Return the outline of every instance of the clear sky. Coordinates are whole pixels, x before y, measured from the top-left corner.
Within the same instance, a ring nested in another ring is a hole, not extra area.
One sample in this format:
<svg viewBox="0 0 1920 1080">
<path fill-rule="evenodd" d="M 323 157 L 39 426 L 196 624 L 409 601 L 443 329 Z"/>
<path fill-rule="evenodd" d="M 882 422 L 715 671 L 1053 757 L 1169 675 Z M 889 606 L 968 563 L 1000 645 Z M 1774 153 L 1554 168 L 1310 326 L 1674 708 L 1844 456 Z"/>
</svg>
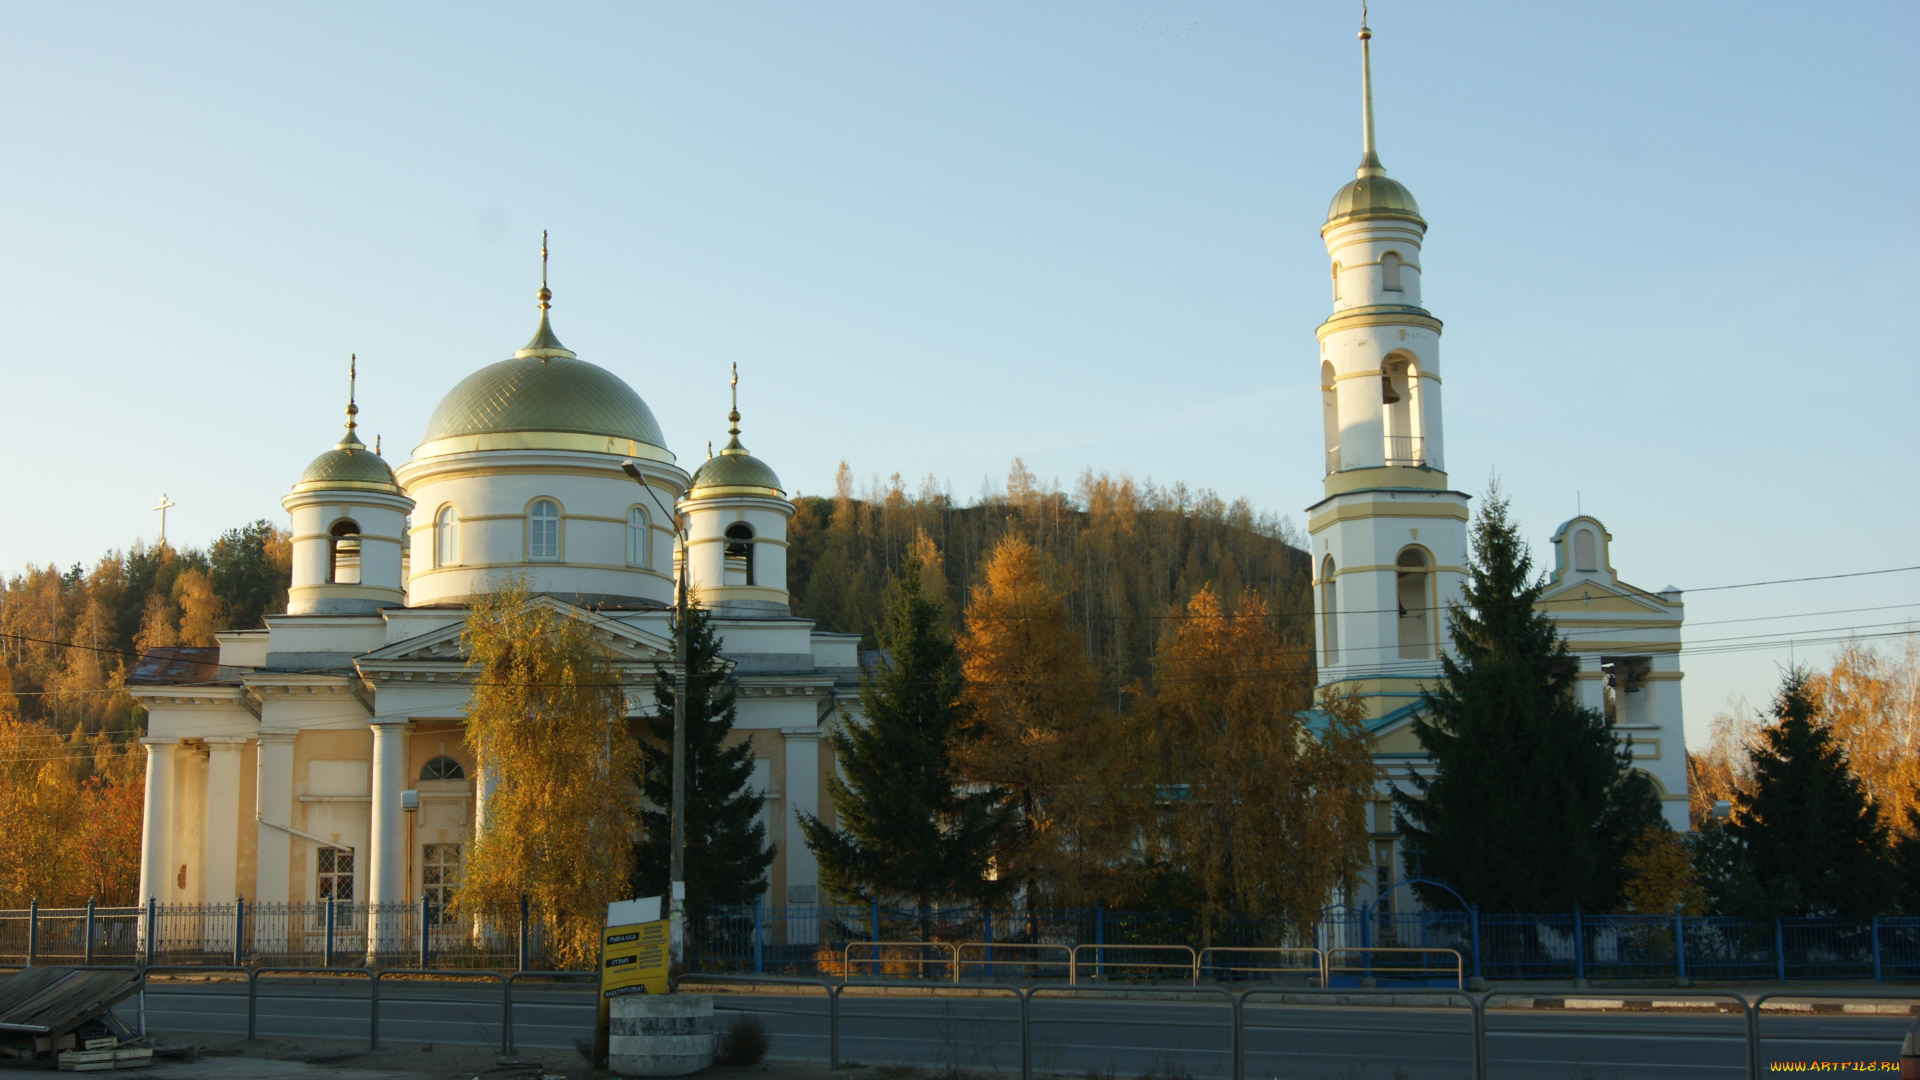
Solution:
<svg viewBox="0 0 1920 1080">
<path fill-rule="evenodd" d="M 746 442 L 800 492 L 825 492 L 841 459 L 861 475 L 937 476 L 964 500 L 1017 456 L 1068 487 L 1083 468 L 1202 486 L 1294 517 L 1320 496 L 1316 326 L 1330 306 L 1318 225 L 1359 156 L 1356 4 L 875 4 L 830 1 L 756 4 L 6 5 L 0 302 L 9 440 L 0 568 L 84 561 L 155 530 L 163 490 L 175 543 L 204 544 L 225 527 L 281 513 L 277 499 L 338 433 L 348 352 L 360 354 L 363 430 L 404 461 L 438 398 L 467 372 L 506 356 L 532 333 L 539 230 L 552 229 L 555 328 L 568 346 L 633 383 L 687 465 L 724 431 L 727 365 L 739 362 Z M 1372 7 L 1381 156 L 1429 218 L 1424 298 L 1442 320 L 1449 463 L 1455 486 L 1477 494 L 1497 472 L 1537 549 L 1581 505 L 1611 528 L 1616 568 L 1635 585 L 1697 587 L 1920 564 L 1912 483 L 1916 268 L 1908 217 L 1914 198 L 1920 4 L 1465 4 L 1381 0 Z M 1920 572 L 1690 596 L 1685 708 L 1695 734 L 1731 694 L 1764 701 L 1785 663 L 1827 650 L 1799 644 L 1713 655 L 1726 638 L 1901 623 L 1920 608 Z"/>
</svg>

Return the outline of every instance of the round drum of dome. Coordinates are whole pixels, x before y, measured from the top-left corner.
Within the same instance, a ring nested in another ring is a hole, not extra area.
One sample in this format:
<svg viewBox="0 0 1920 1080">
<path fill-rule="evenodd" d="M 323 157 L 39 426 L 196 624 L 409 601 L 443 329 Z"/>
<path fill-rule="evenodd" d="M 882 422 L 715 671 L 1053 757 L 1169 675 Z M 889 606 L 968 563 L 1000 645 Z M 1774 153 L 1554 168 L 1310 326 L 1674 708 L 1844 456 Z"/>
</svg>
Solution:
<svg viewBox="0 0 1920 1080">
<path fill-rule="evenodd" d="M 635 994 L 616 997 L 609 1002 L 609 1068 L 616 1074 L 628 1076 L 663 1077 L 688 1075 L 712 1066 L 714 1053 L 713 1003 L 710 996 L 679 994 L 658 995 Z"/>
</svg>

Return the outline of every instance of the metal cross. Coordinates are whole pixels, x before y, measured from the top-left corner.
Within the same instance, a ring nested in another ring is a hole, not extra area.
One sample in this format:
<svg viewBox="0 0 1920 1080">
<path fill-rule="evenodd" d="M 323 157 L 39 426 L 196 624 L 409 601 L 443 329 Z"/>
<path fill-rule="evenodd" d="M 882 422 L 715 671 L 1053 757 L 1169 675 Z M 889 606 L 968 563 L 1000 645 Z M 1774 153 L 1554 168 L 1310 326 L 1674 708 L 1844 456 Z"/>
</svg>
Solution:
<svg viewBox="0 0 1920 1080">
<path fill-rule="evenodd" d="M 161 543 L 165 543 L 166 510 L 177 505 L 177 504 L 170 500 L 167 495 L 163 493 L 159 504 L 149 509 L 160 512 L 160 528 L 159 539 Z"/>
</svg>

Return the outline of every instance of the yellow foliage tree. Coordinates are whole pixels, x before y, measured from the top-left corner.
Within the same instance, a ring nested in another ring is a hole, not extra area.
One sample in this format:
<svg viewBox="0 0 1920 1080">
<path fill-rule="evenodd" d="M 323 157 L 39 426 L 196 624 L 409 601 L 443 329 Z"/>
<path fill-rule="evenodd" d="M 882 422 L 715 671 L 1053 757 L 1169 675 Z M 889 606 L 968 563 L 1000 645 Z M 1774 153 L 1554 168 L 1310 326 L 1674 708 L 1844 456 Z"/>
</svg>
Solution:
<svg viewBox="0 0 1920 1080">
<path fill-rule="evenodd" d="M 1210 587 L 1202 587 L 1191 599 L 1156 657 L 1154 694 L 1134 716 L 1128 743 L 1139 755 L 1137 793 L 1152 798 L 1156 811 L 1145 834 L 1149 849 L 1188 879 L 1204 926 L 1230 911 L 1279 913 L 1299 934 L 1308 930 L 1335 889 L 1355 887 L 1366 858 L 1368 800 L 1380 775 L 1370 756 L 1375 744 L 1356 701 L 1344 698 L 1321 701 L 1310 725 L 1315 685 L 1309 650 L 1278 635 L 1265 602 L 1251 589 L 1241 594 L 1235 614 L 1227 615 Z"/>
<path fill-rule="evenodd" d="M 1061 594 L 1047 583 L 1047 559 L 1019 534 L 1006 534 L 995 547 L 986 564 L 985 582 L 972 589 L 963 632 L 958 641 L 969 721 L 956 740 L 954 762 L 965 780 L 1006 790 L 1015 810 L 1011 829 L 994 856 L 999 880 L 1026 888 L 1028 907 L 1086 902 L 1105 865 L 1103 840 L 1111 831 L 1099 817 L 1103 767 L 1111 755 L 1099 732 L 1111 729 L 1111 720 L 1092 713 L 1100 682 Z"/>
<path fill-rule="evenodd" d="M 639 801 L 634 783 L 637 743 L 626 720 L 626 699 L 619 676 L 587 626 L 528 593 L 523 579 L 474 600 L 461 638 L 475 679 L 466 732 L 467 742 L 493 786 L 486 803 L 484 827 L 474 841 L 454 901 L 455 912 L 510 926 L 523 893 L 544 925 L 550 952 L 561 967 L 593 965 L 606 904 L 626 896 Z"/>
<path fill-rule="evenodd" d="M 1846 748 L 1848 763 L 1879 808 L 1882 822 L 1897 834 L 1912 832 L 1910 814 L 1920 796 L 1920 642 L 1909 634 L 1900 653 L 1889 658 L 1854 640 L 1840 649 L 1830 669 L 1809 679 L 1809 691 L 1827 720 L 1832 736 Z"/>
<path fill-rule="evenodd" d="M 215 594 L 212 583 L 207 574 L 198 570 L 186 570 L 178 576 L 172 588 L 172 597 L 180 610 L 178 643 L 187 646 L 212 646 L 216 644 L 215 635 L 226 628 L 226 604 Z"/>
<path fill-rule="evenodd" d="M 35 899 L 43 905 L 59 905 L 69 900 L 67 847 L 80 820 L 81 807 L 69 752 L 57 730 L 19 718 L 11 707 L 11 694 L 0 706 L 0 794 L 0 862 L 0 907 L 23 907 Z"/>
<path fill-rule="evenodd" d="M 1655 826 L 1647 829 L 1622 861 L 1627 876 L 1622 895 L 1623 912 L 1650 914 L 1670 913 L 1677 906 L 1688 916 L 1706 915 L 1709 907 L 1707 896 L 1696 877 L 1686 839 L 1668 828 Z"/>
</svg>

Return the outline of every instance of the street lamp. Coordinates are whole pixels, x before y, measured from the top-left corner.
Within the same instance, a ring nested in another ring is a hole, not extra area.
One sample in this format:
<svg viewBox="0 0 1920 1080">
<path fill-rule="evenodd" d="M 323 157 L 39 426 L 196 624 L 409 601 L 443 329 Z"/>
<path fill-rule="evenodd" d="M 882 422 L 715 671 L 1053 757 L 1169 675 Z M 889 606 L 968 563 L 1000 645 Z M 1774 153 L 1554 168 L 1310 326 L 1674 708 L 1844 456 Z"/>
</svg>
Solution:
<svg viewBox="0 0 1920 1080">
<path fill-rule="evenodd" d="M 679 674 L 676 678 L 672 738 L 670 818 L 670 871 L 669 916 L 677 916 L 685 897 L 684 856 L 684 792 L 686 741 L 686 698 L 689 682 L 688 663 L 688 600 L 689 590 L 687 565 L 690 555 L 685 520 L 661 502 L 635 462 L 629 459 L 622 462 L 622 470 L 642 486 L 652 500 L 672 522 L 681 544 L 675 595 L 675 658 Z M 681 958 L 681 939 L 677 932 L 670 939 L 671 960 L 677 965 Z M 677 917 L 671 925 L 671 930 L 678 931 L 680 924 Z"/>
</svg>

